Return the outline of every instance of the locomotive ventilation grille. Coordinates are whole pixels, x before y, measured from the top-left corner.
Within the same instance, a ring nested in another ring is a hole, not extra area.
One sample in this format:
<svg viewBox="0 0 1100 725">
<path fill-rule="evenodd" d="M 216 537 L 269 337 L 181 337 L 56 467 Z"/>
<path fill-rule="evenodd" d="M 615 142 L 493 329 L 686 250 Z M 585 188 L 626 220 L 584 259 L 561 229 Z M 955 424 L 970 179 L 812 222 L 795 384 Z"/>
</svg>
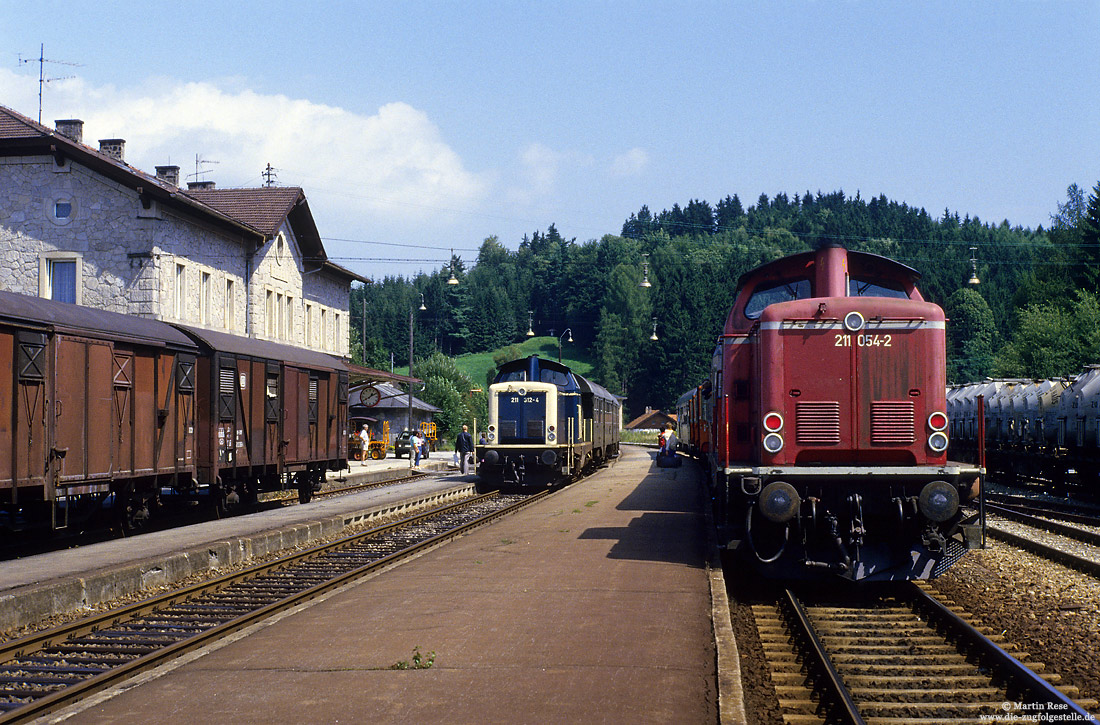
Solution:
<svg viewBox="0 0 1100 725">
<path fill-rule="evenodd" d="M 806 402 L 796 403 L 796 441 L 800 444 L 835 444 L 840 442 L 840 416 L 839 403 L 835 402 Z"/>
<path fill-rule="evenodd" d="M 908 445 L 915 443 L 914 408 L 913 403 L 908 401 L 880 401 L 871 403 L 871 442 L 881 444 L 897 444 Z"/>
</svg>

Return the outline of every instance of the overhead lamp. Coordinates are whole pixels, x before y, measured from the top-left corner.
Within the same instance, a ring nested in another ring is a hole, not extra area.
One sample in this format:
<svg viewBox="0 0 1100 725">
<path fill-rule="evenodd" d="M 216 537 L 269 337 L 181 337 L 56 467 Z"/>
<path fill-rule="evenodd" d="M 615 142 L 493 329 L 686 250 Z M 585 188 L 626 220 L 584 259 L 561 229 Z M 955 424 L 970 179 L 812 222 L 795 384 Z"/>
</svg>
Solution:
<svg viewBox="0 0 1100 725">
<path fill-rule="evenodd" d="M 643 254 L 643 279 L 638 286 L 642 288 L 649 288 L 652 286 L 648 278 L 648 254 Z"/>
<path fill-rule="evenodd" d="M 652 320 L 653 330 L 651 335 L 649 339 L 652 341 L 658 341 L 657 331 L 657 321 L 655 317 Z"/>
<path fill-rule="evenodd" d="M 455 285 L 459 284 L 458 279 L 454 275 L 453 262 L 454 257 L 453 254 L 453 248 L 451 249 L 450 272 L 449 278 L 447 281 L 447 285 Z"/>
<path fill-rule="evenodd" d="M 529 319 L 529 328 L 525 335 L 528 337 L 533 337 L 535 334 L 533 330 L 532 320 L 533 318 L 533 311 L 528 311 Z"/>
<path fill-rule="evenodd" d="M 971 276 L 967 284 L 977 285 L 981 283 L 977 276 L 976 263 L 976 255 L 977 247 L 970 247 L 971 257 L 970 261 L 971 263 Z"/>
<path fill-rule="evenodd" d="M 423 293 L 420 293 L 420 304 L 419 309 L 420 311 L 424 311 L 427 309 L 425 305 L 425 302 Z"/>
</svg>

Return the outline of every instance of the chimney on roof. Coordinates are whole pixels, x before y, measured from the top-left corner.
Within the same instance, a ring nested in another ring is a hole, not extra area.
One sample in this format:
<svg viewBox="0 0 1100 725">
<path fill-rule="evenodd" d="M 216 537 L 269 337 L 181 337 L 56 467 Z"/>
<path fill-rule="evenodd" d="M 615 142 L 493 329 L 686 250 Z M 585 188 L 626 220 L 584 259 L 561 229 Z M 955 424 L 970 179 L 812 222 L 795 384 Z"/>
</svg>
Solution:
<svg viewBox="0 0 1100 725">
<path fill-rule="evenodd" d="M 124 158 L 125 139 L 99 139 L 100 149 L 100 153 L 104 154 L 118 161 L 122 162 Z"/>
<path fill-rule="evenodd" d="M 215 189 L 215 181 L 204 180 L 202 181 L 196 181 L 188 182 L 188 190 L 211 190 Z"/>
<path fill-rule="evenodd" d="M 175 165 L 169 165 L 165 166 L 155 166 L 157 179 L 172 185 L 178 187 L 179 183 L 179 179 L 180 167 Z"/>
<path fill-rule="evenodd" d="M 78 119 L 62 119 L 60 120 L 55 120 L 55 126 L 57 131 L 64 136 L 78 143 L 82 143 L 83 121 Z"/>
</svg>

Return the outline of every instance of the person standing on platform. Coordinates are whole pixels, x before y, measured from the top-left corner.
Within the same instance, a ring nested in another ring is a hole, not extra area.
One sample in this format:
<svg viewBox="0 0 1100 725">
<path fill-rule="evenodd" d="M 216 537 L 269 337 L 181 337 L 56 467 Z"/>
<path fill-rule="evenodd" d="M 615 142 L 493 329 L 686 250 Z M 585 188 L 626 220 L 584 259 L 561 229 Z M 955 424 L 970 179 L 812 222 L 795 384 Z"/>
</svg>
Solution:
<svg viewBox="0 0 1100 725">
<path fill-rule="evenodd" d="M 422 441 L 418 432 L 414 430 L 411 434 L 409 439 L 410 449 L 410 453 L 414 458 L 413 468 L 419 468 L 422 451 Z"/>
<path fill-rule="evenodd" d="M 457 436 L 455 449 L 459 456 L 460 469 L 462 474 L 466 474 L 468 469 L 468 456 L 474 452 L 474 446 L 472 437 L 468 431 L 468 426 L 463 424 L 461 433 Z"/>
</svg>

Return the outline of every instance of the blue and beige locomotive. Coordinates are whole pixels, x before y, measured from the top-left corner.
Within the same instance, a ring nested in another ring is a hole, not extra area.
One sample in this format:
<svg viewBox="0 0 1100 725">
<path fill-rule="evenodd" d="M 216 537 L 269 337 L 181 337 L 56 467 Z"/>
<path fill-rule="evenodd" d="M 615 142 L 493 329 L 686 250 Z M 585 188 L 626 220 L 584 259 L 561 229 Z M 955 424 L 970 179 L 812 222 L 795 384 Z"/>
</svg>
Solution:
<svg viewBox="0 0 1100 725">
<path fill-rule="evenodd" d="M 604 388 L 573 372 L 568 366 L 534 356 L 502 364 L 489 388 L 489 421 L 484 442 L 476 446 L 480 489 L 544 487 L 568 479 L 587 467 L 599 464 L 618 454 L 621 429 L 621 402 Z"/>
</svg>

